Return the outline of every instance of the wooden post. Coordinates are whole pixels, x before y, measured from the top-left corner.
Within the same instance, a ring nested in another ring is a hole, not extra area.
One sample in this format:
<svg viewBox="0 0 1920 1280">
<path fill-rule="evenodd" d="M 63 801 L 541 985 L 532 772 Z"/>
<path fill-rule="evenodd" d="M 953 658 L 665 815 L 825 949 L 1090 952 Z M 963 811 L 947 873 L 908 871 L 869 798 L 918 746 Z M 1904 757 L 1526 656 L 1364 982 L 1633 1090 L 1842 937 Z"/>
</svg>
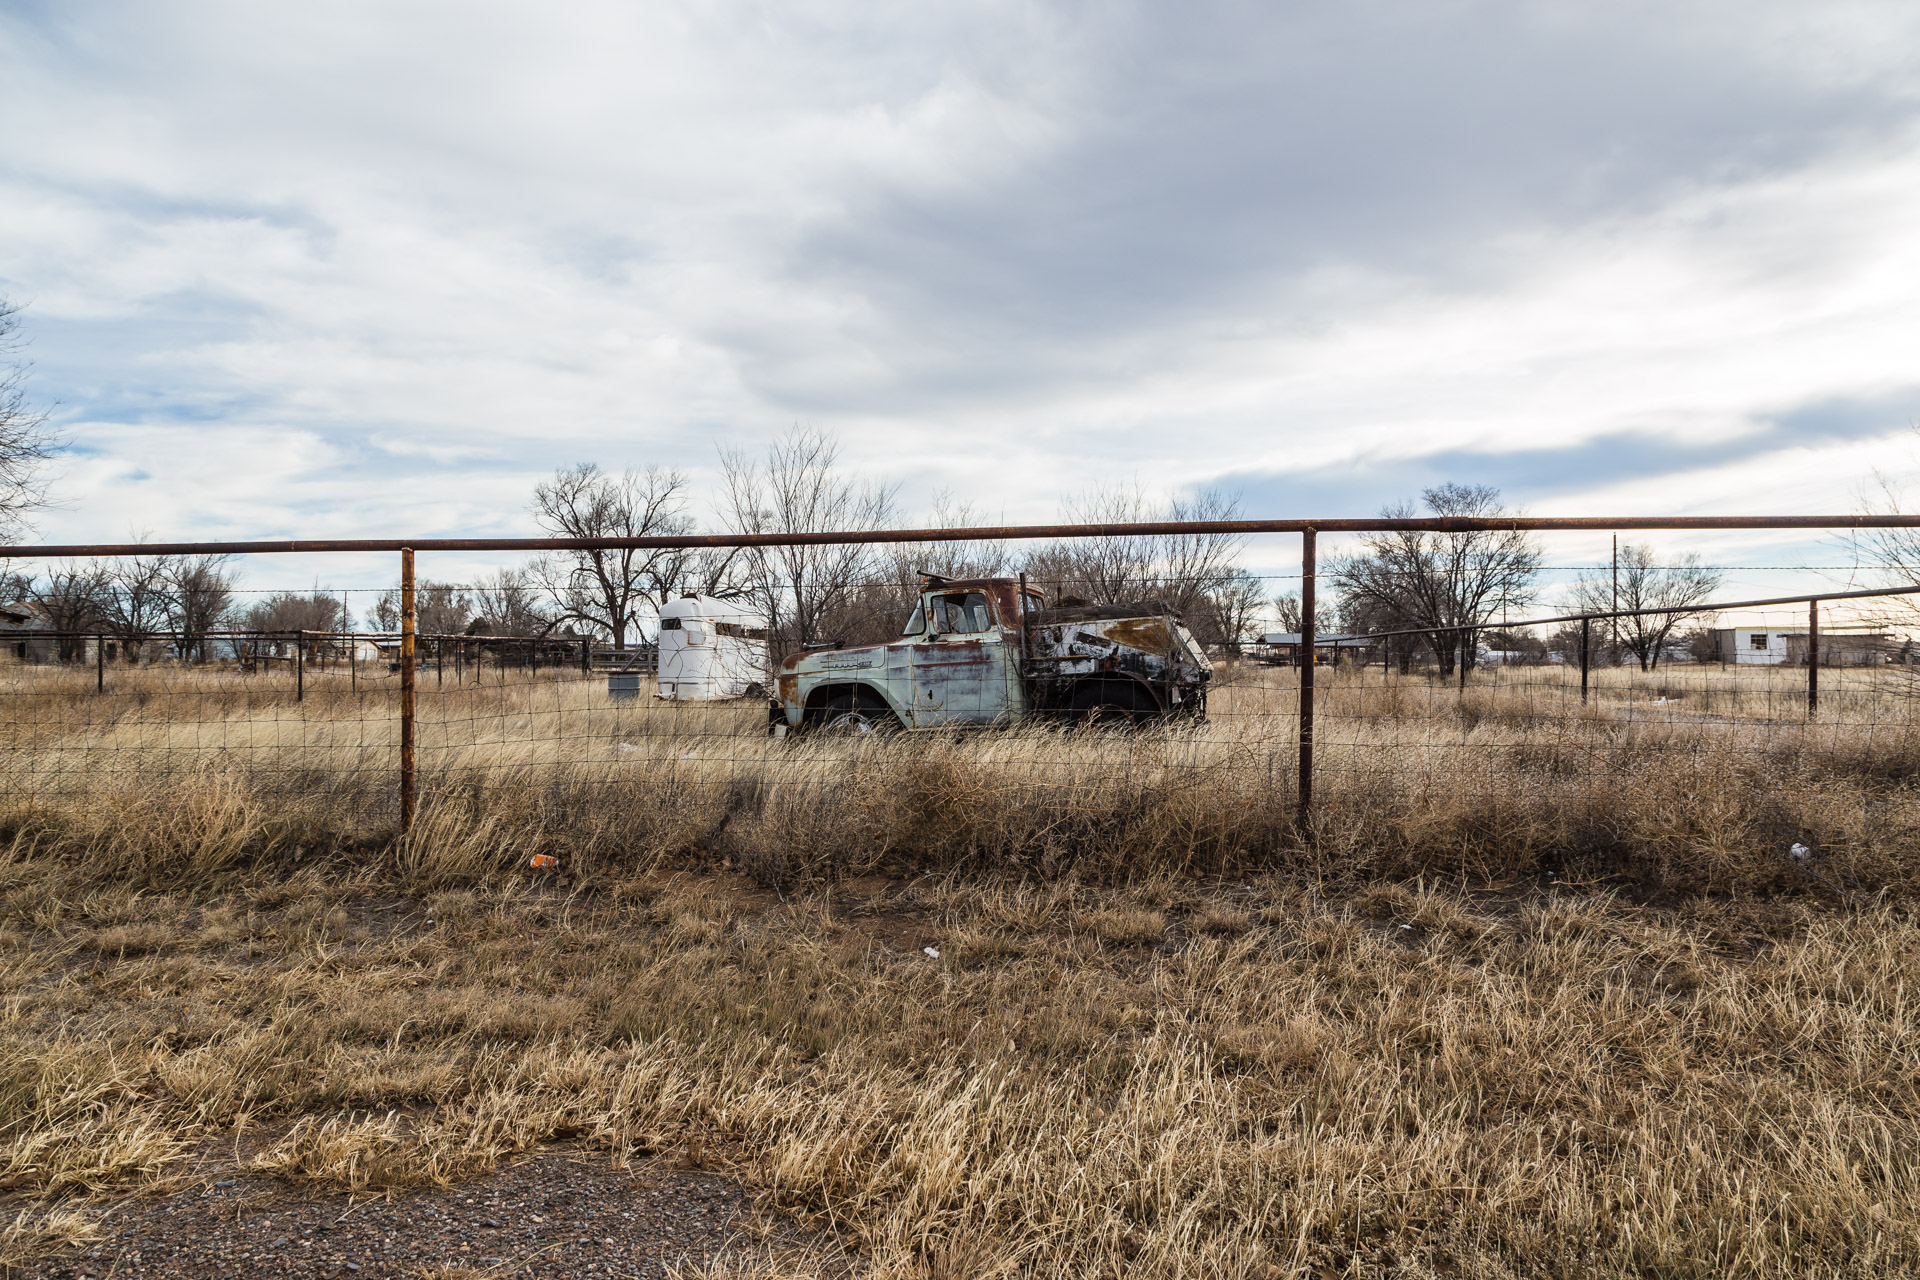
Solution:
<svg viewBox="0 0 1920 1280">
<path fill-rule="evenodd" d="M 1309 528 L 1302 532 L 1302 565 L 1299 699 L 1297 812 L 1297 824 L 1304 839 L 1307 834 L 1311 808 L 1313 772 L 1315 664 L 1315 641 L 1316 530 Z"/>
<path fill-rule="evenodd" d="M 1808 719 L 1817 717 L 1818 707 L 1819 631 L 1819 612 L 1817 600 L 1809 600 L 1808 663 L 1809 667 L 1807 696 L 1808 704 Z"/>
<path fill-rule="evenodd" d="M 416 627 L 414 551 L 404 547 L 401 552 L 400 753 L 400 798 L 402 831 L 409 831 L 413 824 L 417 801 L 415 766 L 415 631 Z"/>
</svg>

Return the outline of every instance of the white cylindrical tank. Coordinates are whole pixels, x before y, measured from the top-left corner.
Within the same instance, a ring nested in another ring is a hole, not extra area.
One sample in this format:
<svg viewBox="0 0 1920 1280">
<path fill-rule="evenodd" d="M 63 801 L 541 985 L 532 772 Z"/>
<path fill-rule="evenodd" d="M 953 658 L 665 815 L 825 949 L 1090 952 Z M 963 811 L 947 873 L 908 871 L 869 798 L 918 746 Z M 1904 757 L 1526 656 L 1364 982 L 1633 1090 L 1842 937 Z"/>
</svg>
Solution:
<svg viewBox="0 0 1920 1280">
<path fill-rule="evenodd" d="M 691 595 L 668 603 L 660 610 L 658 644 L 658 693 L 663 699 L 692 700 L 740 697 L 767 683 L 767 619 L 740 602 Z"/>
</svg>

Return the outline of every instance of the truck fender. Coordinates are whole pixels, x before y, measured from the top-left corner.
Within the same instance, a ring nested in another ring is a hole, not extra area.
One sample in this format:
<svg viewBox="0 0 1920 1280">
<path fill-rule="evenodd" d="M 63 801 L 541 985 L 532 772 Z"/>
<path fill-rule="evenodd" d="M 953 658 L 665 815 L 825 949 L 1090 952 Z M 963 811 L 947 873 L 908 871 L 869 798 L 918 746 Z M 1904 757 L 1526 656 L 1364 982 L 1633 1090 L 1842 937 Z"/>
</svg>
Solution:
<svg viewBox="0 0 1920 1280">
<path fill-rule="evenodd" d="M 857 681 L 818 685 L 809 692 L 802 714 L 803 725 L 812 713 L 823 711 L 832 699 L 843 694 L 852 694 L 862 699 L 884 705 L 903 727 L 911 723 L 906 713 L 881 689 L 867 682 Z"/>
</svg>

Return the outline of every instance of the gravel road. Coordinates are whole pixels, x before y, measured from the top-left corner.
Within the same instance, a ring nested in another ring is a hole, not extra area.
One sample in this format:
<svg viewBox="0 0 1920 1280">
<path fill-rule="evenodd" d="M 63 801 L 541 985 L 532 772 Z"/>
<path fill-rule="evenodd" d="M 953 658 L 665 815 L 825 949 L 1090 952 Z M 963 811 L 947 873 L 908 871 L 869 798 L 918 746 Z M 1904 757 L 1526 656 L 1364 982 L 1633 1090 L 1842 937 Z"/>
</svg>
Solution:
<svg viewBox="0 0 1920 1280">
<path fill-rule="evenodd" d="M 261 1276 L 371 1278 L 654 1277 L 692 1271 L 723 1251 L 764 1252 L 768 1247 L 802 1249 L 821 1242 L 756 1215 L 738 1186 L 722 1176 L 655 1166 L 615 1170 L 603 1154 L 548 1150 L 449 1191 L 404 1193 L 391 1200 L 313 1194 L 274 1180 L 215 1170 L 189 1190 L 160 1198 L 132 1198 L 116 1205 L 105 1220 L 105 1239 L 80 1251 L 42 1260 L 19 1274 L 47 1278 L 221 1277 Z"/>
</svg>

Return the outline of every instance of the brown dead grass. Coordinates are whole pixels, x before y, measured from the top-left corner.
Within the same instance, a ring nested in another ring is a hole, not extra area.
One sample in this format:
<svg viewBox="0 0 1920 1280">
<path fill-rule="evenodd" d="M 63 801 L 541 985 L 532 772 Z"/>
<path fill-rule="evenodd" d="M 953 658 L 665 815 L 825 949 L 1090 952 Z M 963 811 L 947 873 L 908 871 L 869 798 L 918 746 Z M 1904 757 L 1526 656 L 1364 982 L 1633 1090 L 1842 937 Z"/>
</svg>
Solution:
<svg viewBox="0 0 1920 1280">
<path fill-rule="evenodd" d="M 0 823 L 0 1172 L 8 1265 L 87 1236 L 106 1197 L 167 1187 L 207 1143 L 242 1146 L 253 1169 L 359 1195 L 459 1183 L 536 1144 L 559 1139 L 730 1172 L 773 1208 L 839 1233 L 874 1277 L 1656 1274 L 1660 1276 L 1910 1275 L 1920 1251 L 1920 930 L 1910 912 L 1917 811 L 1897 725 L 1728 720 L 1635 719 L 1615 700 L 1582 717 L 1525 716 L 1540 690 L 1489 684 L 1471 717 L 1426 689 L 1385 685 L 1402 718 L 1363 715 L 1372 685 L 1334 684 L 1317 831 L 1291 826 L 1289 688 L 1257 672 L 1221 692 L 1221 716 L 1202 729 L 1129 736 L 1040 732 L 772 744 L 724 707 L 593 730 L 600 712 L 564 683 L 502 694 L 496 718 L 437 773 L 419 826 L 399 840 L 382 824 L 387 775 L 301 764 L 312 733 L 348 741 L 367 726 L 303 720 L 297 735 L 175 772 L 151 736 L 177 733 L 131 713 L 38 739 L 51 756 L 111 741 L 147 767 L 83 777 L 15 764 Z M 715 1274 L 808 1274 L 805 1260 L 740 1256 Z M 1819 850 L 1805 870 L 1781 856 L 1790 837 Z M 562 857 L 561 875 L 529 872 L 536 851 Z M 371 745 L 322 759 L 378 761 Z"/>
<path fill-rule="evenodd" d="M 1144 875 L 1227 875 L 1274 867 L 1402 879 L 1434 874 L 1501 884 L 1547 874 L 1658 893 L 1916 890 L 1911 848 L 1920 837 L 1920 729 L 1903 674 L 1886 670 L 1824 672 L 1822 719 L 1804 719 L 1804 673 L 1760 671 L 1602 672 L 1586 707 L 1569 672 L 1539 668 L 1481 672 L 1465 691 L 1427 679 L 1348 669 L 1323 672 L 1314 829 L 1296 827 L 1293 672 L 1249 668 L 1224 673 L 1208 722 L 1132 734 L 1048 729 L 774 742 L 756 705 L 609 704 L 596 684 L 569 679 L 427 691 L 420 729 L 424 810 L 413 834 L 394 840 L 397 732 L 388 693 L 318 688 L 297 704 L 263 677 L 211 675 L 197 693 L 189 671 L 116 672 L 128 687 L 99 698 L 59 669 L 0 667 L 0 691 L 13 715 L 0 759 L 0 848 L 62 855 L 109 884 L 196 887 L 249 868 L 351 863 L 427 892 L 483 882 L 542 853 L 559 857 L 577 881 L 689 864 L 739 868 L 772 887 L 929 870 L 1124 881 Z M 1788 861 L 1795 842 L 1817 851 L 1811 866 Z"/>
<path fill-rule="evenodd" d="M 246 1134 L 253 1169 L 355 1194 L 456 1183 L 555 1138 L 731 1172 L 773 1208 L 843 1234 L 873 1276 L 1080 1274 L 1173 1275 L 1651 1273 L 1772 1276 L 1900 1273 L 1920 1249 L 1920 1025 L 1907 998 L 1920 964 L 1920 927 L 1895 905 L 1703 900 L 1655 909 L 1589 890 L 1474 895 L 1421 882 L 1330 893 L 1288 874 L 1227 883 L 923 882 L 848 898 L 817 891 L 782 902 L 738 877 L 651 872 L 584 894 L 512 876 L 423 898 L 307 873 L 200 893 L 68 899 L 65 864 L 46 858 L 9 868 L 0 1033 L 8 1047 L 0 1166 L 26 1212 L 13 1251 L 53 1246 L 81 1227 L 31 1227 L 56 1209 L 84 1214 L 89 1197 L 164 1184 L 202 1143 Z M 174 931 L 172 947 L 118 953 L 97 939 L 129 924 Z M 922 930 L 941 958 L 875 941 L 900 927 Z"/>
</svg>

